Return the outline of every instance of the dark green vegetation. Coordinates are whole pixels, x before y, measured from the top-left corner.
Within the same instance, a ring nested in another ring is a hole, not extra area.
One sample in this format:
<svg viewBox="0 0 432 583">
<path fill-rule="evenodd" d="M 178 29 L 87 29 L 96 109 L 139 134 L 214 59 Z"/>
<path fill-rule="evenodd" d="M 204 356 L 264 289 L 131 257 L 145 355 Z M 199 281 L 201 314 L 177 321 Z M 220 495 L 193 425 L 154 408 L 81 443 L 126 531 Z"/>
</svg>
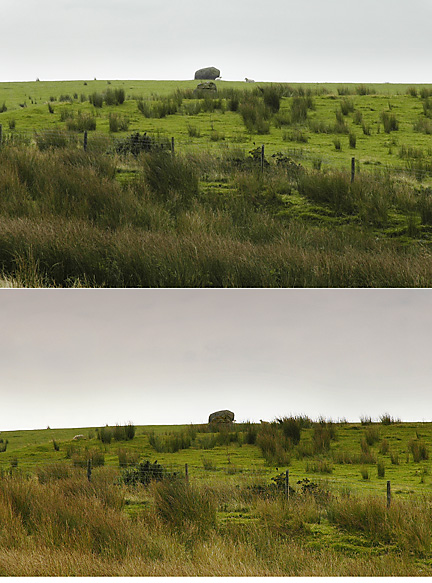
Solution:
<svg viewBox="0 0 432 583">
<path fill-rule="evenodd" d="M 241 423 L 219 428 L 205 425 L 136 427 L 132 425 L 100 428 L 1 432 L 3 443 L 9 442 L 6 451 L 0 453 L 0 572 L 2 576 L 88 576 L 93 575 L 152 576 L 288 576 L 430 576 L 432 518 L 429 450 L 432 434 L 431 423 L 401 423 L 384 414 L 380 422 L 351 423 L 301 417 L 284 417 L 267 424 Z M 386 503 L 386 481 L 391 480 L 392 498 L 389 508 Z M 290 473 L 290 492 L 286 498 L 284 478 L 287 467 Z M 93 462 L 90 482 L 87 476 L 89 458 Z M 113 436 L 109 443 L 101 438 L 105 431 Z"/>
<path fill-rule="evenodd" d="M 194 82 L 91 82 L 0 84 L 0 102 L 5 102 L 0 118 L 4 133 L 0 157 L 0 264 L 5 286 L 191 287 L 429 287 L 432 280 L 431 230 L 432 221 L 431 150 L 430 122 L 432 109 L 429 86 L 307 86 L 218 82 L 217 97 L 200 97 L 193 93 Z M 351 181 L 351 157 L 356 156 L 355 179 Z M 87 149 L 84 153 L 84 130 L 87 134 Z M 174 137 L 174 157 L 170 138 Z"/>
</svg>

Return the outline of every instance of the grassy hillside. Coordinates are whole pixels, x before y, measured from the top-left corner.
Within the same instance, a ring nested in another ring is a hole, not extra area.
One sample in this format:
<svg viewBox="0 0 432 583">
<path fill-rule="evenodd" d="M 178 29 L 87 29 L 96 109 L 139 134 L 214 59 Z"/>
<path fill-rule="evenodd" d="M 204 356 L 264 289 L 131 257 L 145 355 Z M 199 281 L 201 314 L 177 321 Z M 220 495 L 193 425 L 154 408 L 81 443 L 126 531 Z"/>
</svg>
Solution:
<svg viewBox="0 0 432 583">
<path fill-rule="evenodd" d="M 5 133 L 19 133 L 45 129 L 64 129 L 68 127 L 68 116 L 81 112 L 95 117 L 97 132 L 110 133 L 109 116 L 114 114 L 128 121 L 127 129 L 114 132 L 117 136 L 133 131 L 145 131 L 175 137 L 181 151 L 215 149 L 235 145 L 247 151 L 255 144 L 264 144 L 270 155 L 282 150 L 301 150 L 309 163 L 319 158 L 322 164 L 340 168 L 348 168 L 351 157 L 355 156 L 360 166 L 374 164 L 396 166 L 406 168 L 406 153 L 411 148 L 425 157 L 430 156 L 431 141 L 429 96 L 431 91 L 431 85 L 377 84 L 373 85 L 339 84 L 287 84 L 251 83 L 217 81 L 218 96 L 223 102 L 214 108 L 201 109 L 196 105 L 200 101 L 193 93 L 198 81 L 93 81 L 0 83 L 0 110 L 5 109 L 0 118 Z M 232 110 L 230 100 L 236 91 L 241 102 L 243 93 L 260 95 L 260 89 L 267 90 L 272 87 L 282 96 L 279 106 L 268 119 L 269 124 L 254 129 L 243 122 L 241 109 Z M 95 94 L 103 96 L 120 88 L 124 93 L 124 102 L 116 105 L 109 101 L 98 108 L 89 101 Z M 306 117 L 297 111 L 293 113 L 294 96 L 310 96 L 311 101 Z M 176 108 L 162 115 L 155 107 L 175 98 L 179 100 Z M 383 121 L 383 114 L 394 116 L 398 129 L 387 131 Z M 336 116 L 342 112 L 342 119 L 335 130 Z M 340 148 L 336 149 L 334 140 L 340 140 Z M 140 101 L 146 106 L 139 110 Z"/>
<path fill-rule="evenodd" d="M 191 475 L 196 479 L 215 476 L 233 480 L 241 476 L 255 473 L 268 480 L 276 475 L 276 467 L 289 469 L 294 482 L 303 478 L 324 479 L 330 484 L 364 493 L 373 492 L 385 495 L 386 481 L 390 479 L 397 496 L 430 492 L 432 485 L 428 449 L 432 439 L 432 423 L 426 423 L 349 423 L 310 423 L 301 430 L 301 438 L 298 445 L 281 441 L 274 454 L 267 454 L 264 443 L 266 439 L 272 452 L 274 436 L 271 430 L 281 437 L 281 424 L 268 425 L 240 424 L 227 431 L 209 433 L 207 426 L 138 426 L 133 441 L 113 440 L 108 445 L 97 438 L 97 428 L 53 429 L 26 431 L 1 432 L 0 438 L 8 442 L 6 451 L 0 454 L 0 469 L 7 473 L 12 460 L 17 460 L 19 470 L 34 472 L 36 467 L 46 463 L 73 464 L 73 455 L 84 457 L 86 451 L 98 451 L 104 455 L 104 465 L 119 469 L 118 450 L 123 449 L 133 453 L 140 459 L 156 459 L 165 466 L 182 469 L 187 462 Z M 330 435 L 328 443 L 318 446 L 316 432 L 321 428 Z M 416 444 L 425 447 L 425 456 L 415 450 Z M 378 464 L 384 465 L 384 475 L 378 476 Z M 84 439 L 76 442 L 72 438 L 78 434 L 84 434 Z M 368 479 L 362 476 L 362 469 L 368 469 Z M 157 445 L 151 442 L 152 433 Z M 58 451 L 53 447 L 54 442 L 58 447 Z"/>
<path fill-rule="evenodd" d="M 266 424 L 245 423 L 219 429 L 206 426 L 128 426 L 135 431 L 133 439 L 121 439 L 123 427 L 1 432 L 2 445 L 7 444 L 6 451 L 0 453 L 0 575 L 5 576 L 416 576 L 430 576 L 432 555 L 429 447 L 432 434 L 431 423 L 401 423 L 384 414 L 378 424 L 363 418 L 361 423 L 311 421 L 307 417 L 285 418 Z M 289 467 L 291 489 L 287 499 L 283 478 Z M 386 481 L 391 480 L 392 498 L 389 508 L 386 501 Z M 90 482 L 87 477 L 87 459 L 94 460 Z M 153 468 L 155 478 L 147 484 L 148 468 Z M 71 439 L 78 434 L 85 435 L 81 441 Z M 189 476 L 187 481 L 184 466 L 188 464 Z M 149 459 L 150 465 L 137 464 Z"/>
<path fill-rule="evenodd" d="M 0 90 L 0 122 L 4 131 L 0 157 L 0 266 L 3 286 L 48 287 L 92 286 L 105 287 L 430 287 L 432 280 L 432 189 L 432 99 L 430 86 L 357 86 L 232 83 L 219 81 L 217 95 L 194 94 L 195 82 L 108 82 L 104 81 L 41 83 L 1 85 Z M 355 177 L 350 172 L 355 157 Z"/>
</svg>

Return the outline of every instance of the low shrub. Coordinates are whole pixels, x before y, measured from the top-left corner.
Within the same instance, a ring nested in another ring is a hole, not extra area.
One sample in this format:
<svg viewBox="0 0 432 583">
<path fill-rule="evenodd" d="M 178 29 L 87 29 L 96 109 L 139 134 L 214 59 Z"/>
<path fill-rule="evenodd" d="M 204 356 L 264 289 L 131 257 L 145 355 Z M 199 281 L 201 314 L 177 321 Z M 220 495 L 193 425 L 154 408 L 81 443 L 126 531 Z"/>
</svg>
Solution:
<svg viewBox="0 0 432 583">
<path fill-rule="evenodd" d="M 121 477 L 122 482 L 127 485 L 133 486 L 140 484 L 147 486 L 154 481 L 161 481 L 165 479 L 172 479 L 173 475 L 166 470 L 163 466 L 155 461 L 154 464 L 147 460 L 138 464 L 131 468 L 128 468 L 123 471 Z"/>
</svg>

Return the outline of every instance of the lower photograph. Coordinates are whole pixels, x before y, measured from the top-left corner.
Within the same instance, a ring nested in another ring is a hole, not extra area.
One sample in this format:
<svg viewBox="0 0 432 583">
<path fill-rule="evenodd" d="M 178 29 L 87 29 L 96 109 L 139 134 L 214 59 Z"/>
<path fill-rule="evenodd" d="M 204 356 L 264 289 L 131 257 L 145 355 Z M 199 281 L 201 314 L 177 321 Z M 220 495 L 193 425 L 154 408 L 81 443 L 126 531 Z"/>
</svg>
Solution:
<svg viewBox="0 0 432 583">
<path fill-rule="evenodd" d="M 5 577 L 341 577 L 432 576 L 432 469 L 429 457 L 432 450 L 431 390 L 432 290 L 286 289 L 199 290 L 195 289 L 61 289 L 5 289 L 0 294 L 1 337 L 0 510 L 0 576 Z"/>
</svg>

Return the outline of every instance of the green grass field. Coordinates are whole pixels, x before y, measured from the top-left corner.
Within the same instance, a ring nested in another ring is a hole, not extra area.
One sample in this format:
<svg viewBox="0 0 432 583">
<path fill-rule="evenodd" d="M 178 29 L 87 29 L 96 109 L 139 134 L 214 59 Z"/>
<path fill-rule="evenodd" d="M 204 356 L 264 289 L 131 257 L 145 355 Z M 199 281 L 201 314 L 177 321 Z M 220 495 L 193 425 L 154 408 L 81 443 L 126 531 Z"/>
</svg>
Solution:
<svg viewBox="0 0 432 583">
<path fill-rule="evenodd" d="M 193 94 L 196 81 L 112 81 L 38 82 L 0 84 L 0 122 L 2 126 L 2 147 L 0 151 L 0 265 L 2 286 L 19 287 L 429 287 L 432 283 L 432 144 L 432 103 L 430 86 L 379 85 L 375 86 L 301 85 L 217 82 L 219 92 L 212 97 Z M 355 158 L 355 178 L 351 177 L 351 159 Z M 87 134 L 87 151 L 84 151 L 84 130 Z M 167 156 L 158 156 L 161 144 Z M 169 155 L 173 137 L 174 156 Z"/>
<path fill-rule="evenodd" d="M 288 91 L 311 91 L 315 107 L 309 112 L 307 123 L 293 124 L 302 130 L 302 137 L 306 142 L 296 142 L 298 136 L 284 120 L 290 111 L 292 97 L 282 97 L 279 112 L 283 125 L 278 127 L 277 119 L 271 119 L 269 133 L 257 134 L 246 129 L 239 113 L 228 109 L 194 114 L 190 107 L 198 100 L 185 99 L 176 113 L 162 118 L 147 118 L 137 109 L 137 100 L 156 102 L 180 91 L 194 90 L 198 81 L 95 81 L 81 81 L 0 83 L 0 106 L 3 102 L 7 109 L 0 117 L 4 132 L 8 132 L 11 121 L 15 124 L 13 132 L 27 132 L 35 130 L 65 128 L 64 111 L 84 111 L 96 116 L 96 132 L 109 133 L 109 115 L 115 113 L 129 119 L 129 129 L 118 134 L 123 135 L 133 131 L 145 131 L 176 138 L 178 148 L 184 151 L 237 146 L 247 151 L 257 144 L 264 144 L 270 156 L 278 151 L 301 150 L 308 160 L 321 158 L 324 165 L 348 169 L 351 157 L 355 156 L 360 167 L 377 164 L 406 168 L 405 160 L 400 157 L 401 147 L 423 150 L 423 156 L 430 158 L 431 136 L 413 129 L 415 123 L 423 117 L 423 101 L 421 91 L 430 92 L 430 85 L 381 84 L 364 86 L 352 84 L 291 84 Z M 335 124 L 335 113 L 345 101 L 355 109 L 344 116 L 349 131 L 356 136 L 356 148 L 350 147 L 347 134 L 327 133 L 315 133 L 311 127 Z M 120 88 L 125 91 L 125 102 L 120 105 L 105 105 L 101 108 L 96 108 L 88 102 L 88 96 L 95 92 L 101 93 Z M 253 92 L 273 84 L 216 81 L 221 95 L 232 90 Z M 399 122 L 399 129 L 386 134 L 381 117 L 383 112 L 394 114 Z M 334 143 L 335 136 L 341 139 L 341 149 L 336 151 Z M 198 131 L 199 135 L 190 136 L 190 127 Z M 362 125 L 369 128 L 370 135 L 363 134 Z M 355 122 L 354 112 L 361 116 L 361 122 Z M 416 97 L 408 93 L 409 90 L 418 92 Z M 49 113 L 48 104 L 52 105 L 53 113 Z"/>
<path fill-rule="evenodd" d="M 402 423 L 382 415 L 382 422 L 336 423 L 297 418 L 297 433 L 290 433 L 292 418 L 265 424 L 240 423 L 217 429 L 205 425 L 137 426 L 133 439 L 101 443 L 102 428 L 55 429 L 0 432 L 1 446 L 8 445 L 0 455 L 0 575 L 5 576 L 116 576 L 291 576 L 430 576 L 432 570 L 430 445 L 432 436 L 432 423 Z M 121 477 L 146 460 L 162 465 L 168 474 L 163 481 L 126 486 Z M 283 475 L 289 469 L 291 491 L 288 499 L 272 478 Z M 386 507 L 387 481 L 391 483 L 392 503 Z M 87 462 L 94 459 L 90 482 L 87 475 Z M 81 440 L 72 440 L 77 433 L 85 437 Z"/>
<path fill-rule="evenodd" d="M 316 454 L 307 453 L 303 458 L 294 446 L 289 456 L 289 463 L 283 464 L 284 459 L 269 464 L 258 446 L 245 443 L 245 428 L 242 424 L 231 434 L 236 436 L 236 441 L 222 445 L 213 444 L 210 450 L 200 444 L 203 437 L 211 434 L 200 432 L 200 426 L 138 426 L 135 438 L 129 442 L 112 442 L 108 445 L 101 443 L 96 437 L 96 428 L 72 429 L 53 429 L 26 431 L 1 432 L 0 437 L 8 442 L 7 451 L 0 453 L 0 468 L 4 473 L 10 468 L 11 460 L 17 459 L 19 468 L 23 471 L 33 472 L 37 465 L 56 462 L 71 463 L 70 459 L 66 458 L 66 451 L 72 442 L 81 450 L 96 448 L 104 453 L 106 466 L 118 467 L 118 448 L 125 448 L 138 454 L 140 459 L 156 459 L 165 466 L 183 468 L 187 462 L 191 476 L 198 480 L 211 476 L 232 477 L 256 473 L 268 479 L 276 475 L 276 467 L 280 465 L 280 470 L 289 468 L 293 482 L 304 478 L 325 480 L 333 487 L 347 487 L 359 493 L 373 493 L 385 495 L 386 481 L 391 480 L 396 497 L 430 492 L 432 487 L 429 459 L 414 461 L 409 442 L 415 440 L 430 444 L 432 440 L 432 423 L 393 423 L 387 426 L 380 423 L 365 425 L 358 423 L 336 423 L 336 439 L 331 442 L 330 449 Z M 190 447 L 172 453 L 158 452 L 150 445 L 148 436 L 151 432 L 161 436 L 189 433 L 192 429 L 199 432 Z M 361 453 L 361 441 L 371 428 L 377 433 L 376 440 L 370 447 L 373 454 L 370 462 L 362 463 L 353 456 Z M 301 445 L 306 447 L 312 444 L 313 428 L 302 429 Z M 385 478 L 377 475 L 377 464 L 380 460 L 385 466 Z M 365 465 L 369 470 L 369 480 L 362 479 L 361 470 Z M 319 461 L 328 461 L 330 469 L 319 470 Z M 85 441 L 73 442 L 72 438 L 79 433 L 84 435 Z M 215 470 L 204 470 L 203 459 L 209 462 L 209 466 L 215 466 Z M 380 450 L 383 440 L 388 442 L 388 452 Z M 355 458 L 343 464 L 344 454 Z M 54 451 L 53 440 L 59 445 L 59 451 Z M 398 458 L 398 464 L 392 463 L 391 456 Z"/>
</svg>

